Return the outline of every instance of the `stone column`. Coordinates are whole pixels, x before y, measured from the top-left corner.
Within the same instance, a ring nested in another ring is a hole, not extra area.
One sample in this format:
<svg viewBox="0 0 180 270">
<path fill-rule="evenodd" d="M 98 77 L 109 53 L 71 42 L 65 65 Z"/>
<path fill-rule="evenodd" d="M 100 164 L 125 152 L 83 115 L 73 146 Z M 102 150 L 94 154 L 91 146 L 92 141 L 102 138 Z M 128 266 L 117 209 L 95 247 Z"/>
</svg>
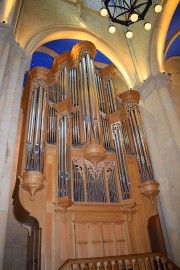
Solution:
<svg viewBox="0 0 180 270">
<path fill-rule="evenodd" d="M 0 114 L 0 244 L 0 269 L 2 269 L 3 262 L 4 248 L 6 233 L 7 218 L 11 185 L 13 170 L 14 156 L 18 124 L 22 92 L 22 88 L 23 78 L 28 59 L 23 50 L 15 41 L 13 35 L 13 31 L 11 27 L 3 24 L 4 25 L 0 25 L 2 32 L 4 36 L 0 36 L 0 50 L 2 53 L 0 56 L 0 105 L 1 109 Z M 7 48 L 3 44 L 8 44 Z"/>
<path fill-rule="evenodd" d="M 22 0 L 2 0 L 0 12 L 0 22 L 4 21 L 4 23 L 11 25 L 15 27 L 16 25 L 20 10 L 22 4 Z"/>
<path fill-rule="evenodd" d="M 180 203 L 180 178 L 180 125 L 170 93 L 171 89 L 171 83 L 170 76 L 165 74 L 160 73 L 150 77 L 142 84 L 134 87 L 141 93 L 141 101 L 140 106 L 143 122 L 147 137 L 154 170 L 155 178 L 160 183 L 159 206 L 159 211 L 162 206 L 162 214 L 161 221 L 164 220 L 164 228 L 167 233 L 167 238 L 165 237 L 168 254 L 170 258 L 172 253 L 172 260 L 180 266 L 180 213 L 179 209 Z M 168 241 L 169 243 L 169 249 L 168 246 Z"/>
</svg>

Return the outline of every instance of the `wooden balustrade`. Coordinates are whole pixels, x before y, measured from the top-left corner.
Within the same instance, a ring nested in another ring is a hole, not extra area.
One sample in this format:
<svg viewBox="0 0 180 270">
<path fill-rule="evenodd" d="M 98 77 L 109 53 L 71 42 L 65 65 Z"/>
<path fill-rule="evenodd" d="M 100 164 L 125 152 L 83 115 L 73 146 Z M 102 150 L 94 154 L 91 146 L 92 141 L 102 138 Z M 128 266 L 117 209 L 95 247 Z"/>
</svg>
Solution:
<svg viewBox="0 0 180 270">
<path fill-rule="evenodd" d="M 144 253 L 140 254 L 128 255 L 108 257 L 85 258 L 73 259 L 69 259 L 57 270 L 113 270 L 175 270 L 180 269 L 177 265 L 176 265 L 164 255 L 162 253 L 158 252 L 154 252 L 152 253 Z"/>
</svg>

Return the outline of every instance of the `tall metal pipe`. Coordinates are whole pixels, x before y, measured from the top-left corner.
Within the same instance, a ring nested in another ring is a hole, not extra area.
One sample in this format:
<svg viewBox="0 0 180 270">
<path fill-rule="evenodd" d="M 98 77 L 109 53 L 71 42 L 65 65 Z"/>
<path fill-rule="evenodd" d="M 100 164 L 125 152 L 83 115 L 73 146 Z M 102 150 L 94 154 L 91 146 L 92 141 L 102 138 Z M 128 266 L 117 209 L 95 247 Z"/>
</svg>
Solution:
<svg viewBox="0 0 180 270">
<path fill-rule="evenodd" d="M 120 130 L 121 123 L 119 122 L 115 122 L 117 123 L 112 124 L 112 132 L 115 148 L 117 159 L 119 176 L 120 178 L 120 182 L 122 194 L 122 198 L 123 200 L 128 199 L 131 197 L 130 185 L 125 158 L 124 147 L 123 143 L 121 129 Z"/>
<path fill-rule="evenodd" d="M 109 197 L 111 203 L 115 203 L 118 202 L 118 196 L 116 180 L 115 175 L 115 163 L 113 162 L 105 162 L 107 163 L 106 168 L 106 172 L 108 181 L 108 185 Z M 108 164 L 109 163 L 111 164 Z"/>
<path fill-rule="evenodd" d="M 87 77 L 86 70 L 86 65 L 85 58 L 82 58 L 82 69 L 83 85 L 83 89 L 81 89 L 81 91 L 85 91 L 84 92 L 85 111 L 86 109 L 85 113 L 84 120 L 85 127 L 85 131 L 86 143 L 89 143 L 90 141 L 90 109 L 88 93 Z"/>
<path fill-rule="evenodd" d="M 39 85 L 34 87 L 34 89 L 31 94 L 31 97 L 29 113 L 28 127 L 26 149 L 26 160 L 25 169 L 28 171 L 38 171 L 43 172 L 44 150 L 45 141 L 46 127 L 45 122 L 46 124 L 46 103 L 47 105 L 46 96 L 46 90 L 45 90 L 43 85 Z"/>
<path fill-rule="evenodd" d="M 115 112 L 117 108 L 116 107 L 116 101 L 114 89 L 112 81 L 112 79 L 110 79 L 109 82 L 109 86 L 111 90 L 110 89 L 111 93 L 112 99 L 114 111 Z"/>
<path fill-rule="evenodd" d="M 131 148 L 130 144 L 129 137 L 127 129 L 127 124 L 126 120 L 123 120 L 122 123 L 122 132 L 125 146 L 126 150 L 126 152 L 129 156 L 131 153 Z"/>
</svg>

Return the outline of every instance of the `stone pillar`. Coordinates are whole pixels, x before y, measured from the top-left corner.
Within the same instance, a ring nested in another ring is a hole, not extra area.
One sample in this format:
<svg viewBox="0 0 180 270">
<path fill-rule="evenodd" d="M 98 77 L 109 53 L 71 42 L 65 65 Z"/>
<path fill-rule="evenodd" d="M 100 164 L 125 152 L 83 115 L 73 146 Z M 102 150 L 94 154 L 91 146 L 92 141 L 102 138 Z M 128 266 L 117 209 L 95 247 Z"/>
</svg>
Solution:
<svg viewBox="0 0 180 270">
<path fill-rule="evenodd" d="M 142 84 L 134 87 L 141 93 L 141 99 L 140 108 L 144 126 L 147 137 L 154 170 L 155 178 L 160 183 L 159 206 L 159 210 L 162 206 L 162 218 L 164 221 L 164 227 L 167 234 L 167 238 L 165 237 L 168 254 L 170 258 L 172 253 L 172 260 L 180 266 L 180 221 L 180 213 L 179 209 L 180 203 L 180 198 L 179 194 L 180 190 L 180 179 L 179 181 L 180 173 L 180 125 L 170 93 L 171 89 L 171 83 L 170 76 L 165 74 L 160 73 L 150 77 Z M 169 243 L 169 249 L 168 246 L 168 241 Z"/>
<path fill-rule="evenodd" d="M 22 88 L 23 78 L 28 59 L 23 50 L 14 40 L 12 27 L 1 23 L 0 28 L 0 52 L 1 50 L 0 59 L 0 118 L 0 244 L 0 269 L 2 269 L 3 262 L 4 248 L 6 233 L 7 217 L 8 213 L 9 201 L 10 194 L 13 169 L 15 147 L 19 116 L 22 92 Z M 8 44 L 7 48 L 5 44 Z"/>
<path fill-rule="evenodd" d="M 15 26 L 16 25 L 20 10 L 22 4 L 22 0 L 2 0 L 0 12 L 0 22 L 3 22 L 4 20 L 4 23 Z"/>
</svg>

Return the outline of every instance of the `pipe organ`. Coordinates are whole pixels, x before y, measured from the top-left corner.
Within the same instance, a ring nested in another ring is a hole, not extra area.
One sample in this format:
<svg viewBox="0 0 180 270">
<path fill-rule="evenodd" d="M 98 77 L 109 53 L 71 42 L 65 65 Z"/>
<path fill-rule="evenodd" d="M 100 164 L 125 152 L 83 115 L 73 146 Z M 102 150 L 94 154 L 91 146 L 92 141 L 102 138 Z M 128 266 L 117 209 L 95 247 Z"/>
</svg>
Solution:
<svg viewBox="0 0 180 270">
<path fill-rule="evenodd" d="M 112 64 L 102 69 L 96 69 L 94 63 L 96 48 L 91 42 L 83 41 L 76 44 L 70 53 L 66 52 L 56 57 L 51 70 L 41 67 L 35 68 L 29 71 L 22 104 L 24 117 L 21 144 L 21 153 L 18 168 L 18 176 L 21 180 L 21 199 L 27 209 L 39 219 L 42 229 L 45 248 L 44 254 L 49 254 L 53 251 L 53 255 L 44 259 L 48 265 L 47 269 L 56 269 L 49 266 L 53 263 L 59 267 L 66 258 L 101 256 L 133 253 L 138 252 L 146 252 L 150 250 L 147 229 L 148 218 L 156 212 L 155 203 L 155 197 L 158 193 L 158 185 L 154 178 L 146 139 L 141 118 L 138 107 L 140 96 L 136 90 L 127 91 L 117 96 L 113 85 L 114 69 Z M 51 240 L 53 236 L 53 227 L 57 235 L 57 240 L 54 247 L 51 246 Z M 36 208 L 35 203 L 38 199 L 45 208 Z M 29 204 L 27 194 L 24 190 L 29 192 L 31 199 Z"/>
</svg>

